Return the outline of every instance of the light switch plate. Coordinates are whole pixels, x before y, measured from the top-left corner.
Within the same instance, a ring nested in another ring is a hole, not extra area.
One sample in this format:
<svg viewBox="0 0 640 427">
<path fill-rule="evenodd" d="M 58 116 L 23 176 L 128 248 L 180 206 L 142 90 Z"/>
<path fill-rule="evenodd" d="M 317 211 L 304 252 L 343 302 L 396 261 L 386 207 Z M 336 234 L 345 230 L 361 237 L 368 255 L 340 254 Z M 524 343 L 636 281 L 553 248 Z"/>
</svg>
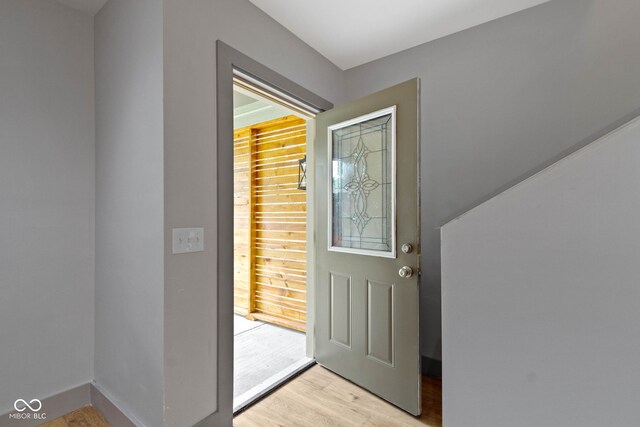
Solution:
<svg viewBox="0 0 640 427">
<path fill-rule="evenodd" d="M 173 254 L 200 252 L 204 250 L 204 228 L 173 228 Z"/>
</svg>

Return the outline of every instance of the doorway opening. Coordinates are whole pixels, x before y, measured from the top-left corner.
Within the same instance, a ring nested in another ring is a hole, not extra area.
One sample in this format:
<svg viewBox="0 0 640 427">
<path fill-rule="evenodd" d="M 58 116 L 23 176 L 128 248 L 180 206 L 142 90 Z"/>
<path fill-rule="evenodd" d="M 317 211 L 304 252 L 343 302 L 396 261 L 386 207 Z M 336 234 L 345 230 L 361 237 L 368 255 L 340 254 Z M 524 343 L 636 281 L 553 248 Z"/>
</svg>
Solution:
<svg viewBox="0 0 640 427">
<path fill-rule="evenodd" d="M 216 328 L 212 331 L 216 339 L 217 363 L 216 373 L 217 381 L 216 392 L 217 396 L 216 409 L 202 421 L 208 425 L 231 425 L 233 421 L 234 407 L 233 401 L 234 353 L 234 312 L 233 292 L 234 270 L 234 204 L 233 96 L 234 82 L 241 80 L 276 96 L 293 106 L 315 114 L 331 109 L 333 104 L 305 88 L 268 68 L 220 40 L 216 40 L 216 91 L 217 155 L 217 176 L 216 191 L 218 202 L 216 211 L 217 235 L 215 262 L 217 266 L 217 301 L 214 309 L 218 312 Z M 307 320 L 306 349 L 308 357 L 314 357 L 315 343 L 313 330 L 314 298 L 311 293 L 315 293 L 314 283 L 308 279 L 314 277 L 314 268 L 315 246 L 313 233 L 309 232 L 314 227 L 307 225 L 307 257 L 312 261 L 307 263 Z M 307 224 L 313 224 L 313 173 L 313 150 L 314 138 L 310 138 L 307 144 L 307 164 L 309 168 L 307 172 Z M 306 125 L 315 127 L 315 120 L 309 120 Z M 307 135 L 315 135 L 315 131 L 307 131 Z"/>
<path fill-rule="evenodd" d="M 313 120 L 312 114 L 290 105 L 286 101 L 264 92 L 239 79 L 234 79 L 233 91 L 234 133 L 233 137 L 234 217 L 234 266 L 233 289 L 234 333 L 234 377 L 233 410 L 237 412 L 253 402 L 313 362 L 308 356 L 306 331 L 307 323 L 308 275 L 306 165 L 308 128 Z"/>
</svg>

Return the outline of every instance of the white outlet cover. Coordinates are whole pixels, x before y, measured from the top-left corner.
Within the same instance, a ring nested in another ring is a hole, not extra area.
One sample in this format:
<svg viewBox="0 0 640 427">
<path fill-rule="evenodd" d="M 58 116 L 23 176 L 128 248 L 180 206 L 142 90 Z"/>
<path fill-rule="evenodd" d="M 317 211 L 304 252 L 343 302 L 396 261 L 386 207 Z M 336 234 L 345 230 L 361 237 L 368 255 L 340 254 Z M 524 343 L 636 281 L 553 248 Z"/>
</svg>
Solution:
<svg viewBox="0 0 640 427">
<path fill-rule="evenodd" d="M 172 253 L 176 254 L 198 252 L 204 251 L 204 228 L 174 228 L 172 233 L 173 243 L 173 249 Z"/>
</svg>

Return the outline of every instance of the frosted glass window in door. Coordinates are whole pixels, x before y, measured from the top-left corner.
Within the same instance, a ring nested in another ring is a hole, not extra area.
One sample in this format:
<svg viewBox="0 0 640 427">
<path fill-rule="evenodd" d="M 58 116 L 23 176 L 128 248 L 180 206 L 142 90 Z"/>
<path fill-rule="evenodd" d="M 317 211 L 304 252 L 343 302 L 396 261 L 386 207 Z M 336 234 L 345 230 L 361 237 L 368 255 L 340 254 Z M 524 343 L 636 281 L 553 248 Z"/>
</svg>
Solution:
<svg viewBox="0 0 640 427">
<path fill-rule="evenodd" d="M 329 226 L 330 230 L 330 250 L 390 257 L 395 256 L 395 192 L 394 183 L 395 168 L 394 107 L 349 121 L 329 127 L 331 166 L 331 202 Z"/>
</svg>

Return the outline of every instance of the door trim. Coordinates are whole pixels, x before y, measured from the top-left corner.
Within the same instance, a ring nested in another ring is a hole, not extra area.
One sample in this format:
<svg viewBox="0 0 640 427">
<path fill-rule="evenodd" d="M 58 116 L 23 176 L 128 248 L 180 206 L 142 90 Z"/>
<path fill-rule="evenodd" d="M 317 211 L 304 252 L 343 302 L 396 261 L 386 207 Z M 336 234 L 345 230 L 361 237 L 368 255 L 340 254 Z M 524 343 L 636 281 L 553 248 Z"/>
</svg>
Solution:
<svg viewBox="0 0 640 427">
<path fill-rule="evenodd" d="M 195 425 L 197 426 L 232 425 L 233 412 L 233 221 L 233 143 L 225 144 L 221 141 L 233 141 L 233 81 L 236 70 L 269 88 L 273 88 L 297 101 L 318 111 L 328 110 L 333 107 L 331 103 L 292 81 L 268 68 L 221 41 L 216 40 L 216 84 L 217 160 L 217 226 L 218 240 L 216 244 L 217 256 L 216 262 L 217 278 L 217 361 L 217 400 L 216 411 Z M 311 323 L 308 318 L 307 323 L 308 340 Z M 313 233 L 313 227 L 308 228 L 308 235 Z M 312 193 L 307 192 L 307 201 Z M 314 312 L 307 307 L 307 312 Z"/>
</svg>

